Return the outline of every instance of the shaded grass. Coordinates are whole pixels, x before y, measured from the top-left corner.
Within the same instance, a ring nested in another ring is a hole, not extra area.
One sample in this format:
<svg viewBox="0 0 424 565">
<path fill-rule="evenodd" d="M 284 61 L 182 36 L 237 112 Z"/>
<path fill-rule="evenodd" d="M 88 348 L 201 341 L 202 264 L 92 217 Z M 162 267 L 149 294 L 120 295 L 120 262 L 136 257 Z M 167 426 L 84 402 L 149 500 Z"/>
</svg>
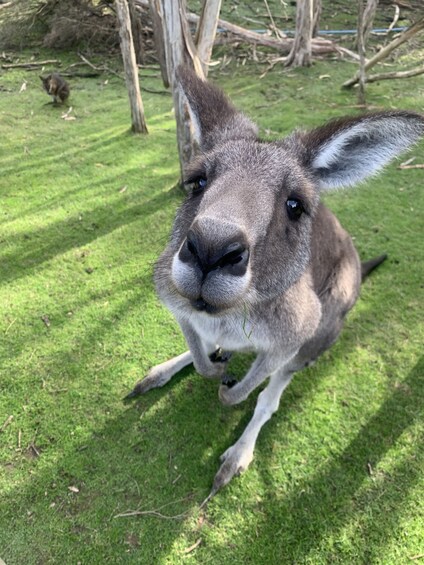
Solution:
<svg viewBox="0 0 424 565">
<path fill-rule="evenodd" d="M 63 121 L 60 109 L 48 105 L 35 76 L 14 70 L 1 78 L 11 91 L 0 98 L 2 132 L 0 192 L 0 380 L 0 426 L 10 414 L 15 418 L 0 435 L 0 556 L 7 564 L 98 563 L 402 563 L 423 552 L 423 337 L 423 171 L 398 171 L 395 166 L 370 184 L 325 198 L 354 238 L 363 258 L 387 251 L 390 259 L 369 279 L 338 343 L 312 368 L 299 375 L 285 393 L 280 410 L 260 434 L 255 461 L 245 475 L 235 480 L 201 513 L 197 506 L 209 491 L 220 455 L 240 434 L 252 414 L 255 398 L 231 410 L 219 405 L 215 384 L 200 379 L 188 368 L 169 386 L 125 407 L 120 398 L 150 366 L 184 350 L 184 342 L 171 316 L 159 305 L 151 283 L 152 264 L 166 242 L 175 209 L 182 197 L 176 187 L 178 164 L 170 97 L 143 95 L 150 134 L 146 138 L 130 135 L 127 95 L 120 80 L 74 80 L 71 102 L 76 121 Z M 312 69 L 286 72 L 277 69 L 258 81 L 259 68 L 236 68 L 215 76 L 242 110 L 257 118 L 263 135 L 282 136 L 294 127 L 315 126 L 331 116 L 357 112 L 354 95 L 337 88 L 352 72 L 352 64 L 328 61 L 317 63 Z M 368 91 L 371 106 L 423 110 L 424 82 L 419 77 L 406 83 L 374 85 Z M 115 518 L 118 513 L 139 508 L 172 516 L 184 513 L 183 519 Z M 241 376 L 249 361 L 237 357 L 233 370 Z M 417 162 L 424 162 L 423 145 L 413 150 Z M 145 85 L 160 90 L 159 79 L 151 78 Z M 184 552 L 200 539 L 200 546 L 188 553 Z M 24 77 L 28 90 L 18 94 Z"/>
</svg>

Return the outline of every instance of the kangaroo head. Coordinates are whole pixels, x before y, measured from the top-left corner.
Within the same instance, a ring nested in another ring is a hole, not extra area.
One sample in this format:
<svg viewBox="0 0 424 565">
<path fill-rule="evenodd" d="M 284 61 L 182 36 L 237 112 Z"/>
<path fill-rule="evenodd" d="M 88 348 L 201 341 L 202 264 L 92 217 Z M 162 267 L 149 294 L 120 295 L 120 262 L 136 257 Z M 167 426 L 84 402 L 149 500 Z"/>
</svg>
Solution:
<svg viewBox="0 0 424 565">
<path fill-rule="evenodd" d="M 270 299 L 285 291 L 301 277 L 311 262 L 311 235 L 321 190 L 352 185 L 381 169 L 385 164 L 416 141 L 424 131 L 424 117 L 408 112 L 383 112 L 335 121 L 309 132 L 295 132 L 284 140 L 270 142 L 259 139 L 256 126 L 233 106 L 218 88 L 197 78 L 191 70 L 179 68 L 177 79 L 187 99 L 199 144 L 199 154 L 186 171 L 185 182 L 190 188 L 190 193 L 177 214 L 170 246 L 173 254 L 171 276 L 176 291 L 188 300 L 195 309 L 213 313 Z"/>
<path fill-rule="evenodd" d="M 48 93 L 50 85 L 51 75 L 45 76 L 47 77 L 39 76 L 39 77 L 42 82 L 43 87 Z"/>
</svg>

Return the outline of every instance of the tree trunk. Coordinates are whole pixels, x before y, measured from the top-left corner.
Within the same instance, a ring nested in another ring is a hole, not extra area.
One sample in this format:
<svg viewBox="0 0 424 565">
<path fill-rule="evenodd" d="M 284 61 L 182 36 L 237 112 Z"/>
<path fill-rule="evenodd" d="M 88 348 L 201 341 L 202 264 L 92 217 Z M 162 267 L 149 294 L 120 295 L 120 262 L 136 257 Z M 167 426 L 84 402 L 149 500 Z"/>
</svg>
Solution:
<svg viewBox="0 0 424 565">
<path fill-rule="evenodd" d="M 366 4 L 363 8 L 363 39 L 365 46 L 368 40 L 372 29 L 379 0 L 366 0 Z M 355 47 L 359 52 L 359 37 L 357 33 L 355 43 Z"/>
<path fill-rule="evenodd" d="M 140 16 L 136 9 L 134 0 L 128 0 L 128 5 L 130 14 L 132 35 L 136 59 L 137 64 L 144 64 L 144 54 L 142 42 L 142 28 Z"/>
<path fill-rule="evenodd" d="M 115 0 L 116 11 L 119 24 L 120 41 L 125 73 L 125 78 L 129 96 L 132 119 L 132 130 L 136 133 L 148 133 L 147 127 L 145 121 L 144 112 L 139 85 L 138 70 L 135 55 L 132 36 L 130 15 L 127 0 Z"/>
<path fill-rule="evenodd" d="M 218 21 L 221 4 L 221 0 L 204 0 L 203 3 L 202 11 L 196 33 L 195 43 L 197 48 L 197 53 L 200 60 L 205 77 L 208 75 L 208 67 L 211 57 Z"/>
<path fill-rule="evenodd" d="M 296 19 L 296 26 L 294 42 L 291 50 L 285 62 L 285 66 L 310 66 L 312 61 L 312 40 L 313 10 L 313 0 L 297 0 Z"/>
<path fill-rule="evenodd" d="M 320 21 L 322 10 L 322 0 L 314 0 L 313 3 L 313 16 L 312 33 L 312 37 L 315 38 L 318 36 Z"/>
<path fill-rule="evenodd" d="M 163 12 L 161 0 L 149 0 L 149 8 L 153 26 L 153 34 L 156 51 L 161 71 L 162 80 L 165 87 L 168 88 L 170 85 L 166 61 L 165 44 L 164 37 L 165 29 L 164 31 Z"/>
<path fill-rule="evenodd" d="M 358 12 L 357 35 L 358 53 L 360 58 L 359 63 L 359 70 L 358 93 L 358 105 L 366 105 L 365 90 L 366 77 L 365 64 L 365 47 L 364 30 L 366 23 L 364 17 L 364 11 L 363 0 L 358 0 Z"/>
<path fill-rule="evenodd" d="M 188 65 L 194 68 L 199 76 L 203 77 L 203 71 L 194 46 L 187 23 L 185 0 L 162 0 L 165 47 L 167 70 L 167 74 L 171 83 L 177 130 L 177 140 L 181 171 L 181 178 L 186 165 L 192 158 L 195 148 L 192 124 L 183 95 L 175 82 L 175 72 L 179 65 Z"/>
<path fill-rule="evenodd" d="M 363 16 L 364 23 L 363 30 L 363 37 L 364 45 L 366 45 L 372 29 L 377 9 L 378 5 L 378 0 L 367 0 L 366 7 L 365 5 Z"/>
</svg>

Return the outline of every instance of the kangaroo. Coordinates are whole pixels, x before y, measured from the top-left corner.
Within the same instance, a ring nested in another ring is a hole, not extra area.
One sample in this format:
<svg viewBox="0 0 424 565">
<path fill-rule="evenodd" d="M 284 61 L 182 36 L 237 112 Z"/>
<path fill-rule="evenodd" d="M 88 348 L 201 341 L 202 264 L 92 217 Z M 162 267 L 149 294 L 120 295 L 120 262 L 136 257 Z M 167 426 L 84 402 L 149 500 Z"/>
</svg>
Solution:
<svg viewBox="0 0 424 565">
<path fill-rule="evenodd" d="M 59 100 L 62 104 L 66 101 L 69 96 L 70 92 L 70 88 L 68 83 L 60 74 L 56 73 L 52 73 L 46 77 L 39 76 L 43 84 L 43 87 L 47 93 L 53 97 L 53 103 L 56 104 Z"/>
<path fill-rule="evenodd" d="M 185 173 L 185 183 L 191 190 L 176 216 L 170 240 L 155 266 L 154 279 L 159 297 L 177 319 L 190 350 L 152 368 L 125 398 L 131 398 L 165 384 L 180 370 L 191 363 L 202 377 L 220 380 L 219 399 L 225 405 L 234 405 L 243 401 L 268 378 L 268 383 L 259 395 L 253 416 L 239 439 L 224 452 L 208 500 L 236 475 L 246 470 L 252 460 L 255 444 L 261 428 L 278 408 L 281 396 L 294 374 L 313 362 L 336 341 L 346 315 L 358 299 L 362 279 L 385 259 L 385 254 L 362 264 L 351 238 L 333 214 L 320 201 L 320 194 L 326 190 L 351 186 L 380 170 L 385 164 L 416 142 L 424 133 L 424 116 L 409 111 L 386 111 L 338 119 L 311 131 L 296 131 L 281 141 L 262 141 L 254 123 L 235 108 L 219 88 L 198 78 L 191 70 L 179 68 L 175 78 L 187 101 L 200 149 Z M 231 352 L 253 351 L 257 357 L 239 383 L 227 377 L 227 365 Z"/>
</svg>

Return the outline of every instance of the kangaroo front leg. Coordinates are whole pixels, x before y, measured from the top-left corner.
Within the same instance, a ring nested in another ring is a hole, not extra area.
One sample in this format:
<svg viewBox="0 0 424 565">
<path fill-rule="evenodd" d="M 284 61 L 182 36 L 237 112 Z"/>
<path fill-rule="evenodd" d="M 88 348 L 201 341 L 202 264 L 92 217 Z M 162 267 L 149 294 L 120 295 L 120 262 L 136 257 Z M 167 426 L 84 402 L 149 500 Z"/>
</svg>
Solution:
<svg viewBox="0 0 424 565">
<path fill-rule="evenodd" d="M 201 375 L 207 378 L 221 378 L 225 371 L 227 362 L 229 359 L 229 355 L 217 351 L 216 344 L 203 342 L 200 337 L 187 322 L 179 322 L 193 359 L 193 363 L 197 372 Z"/>
<path fill-rule="evenodd" d="M 267 353 L 259 353 L 257 357 L 250 368 L 247 373 L 241 381 L 234 385 L 227 386 L 223 381 L 219 389 L 219 397 L 222 403 L 226 405 L 232 405 L 237 404 L 247 399 L 251 392 L 259 386 L 267 377 L 273 373 L 284 364 L 285 365 L 287 360 L 283 363 L 280 357 L 275 357 Z"/>
<path fill-rule="evenodd" d="M 253 458 L 253 453 L 258 435 L 262 427 L 271 417 L 274 412 L 278 409 L 281 396 L 284 390 L 291 381 L 293 374 L 279 370 L 271 376 L 268 386 L 260 393 L 253 416 L 243 433 L 237 442 L 224 452 L 221 458 L 222 464 L 218 472 L 215 477 L 212 489 L 208 499 L 215 495 L 218 490 L 230 482 L 233 476 L 239 474 L 247 469 Z"/>
<path fill-rule="evenodd" d="M 190 351 L 184 353 L 158 365 L 157 365 L 150 369 L 146 377 L 137 383 L 132 391 L 126 396 L 124 400 L 130 399 L 134 397 L 145 393 L 151 389 L 164 386 L 175 374 L 194 361 Z"/>
</svg>

